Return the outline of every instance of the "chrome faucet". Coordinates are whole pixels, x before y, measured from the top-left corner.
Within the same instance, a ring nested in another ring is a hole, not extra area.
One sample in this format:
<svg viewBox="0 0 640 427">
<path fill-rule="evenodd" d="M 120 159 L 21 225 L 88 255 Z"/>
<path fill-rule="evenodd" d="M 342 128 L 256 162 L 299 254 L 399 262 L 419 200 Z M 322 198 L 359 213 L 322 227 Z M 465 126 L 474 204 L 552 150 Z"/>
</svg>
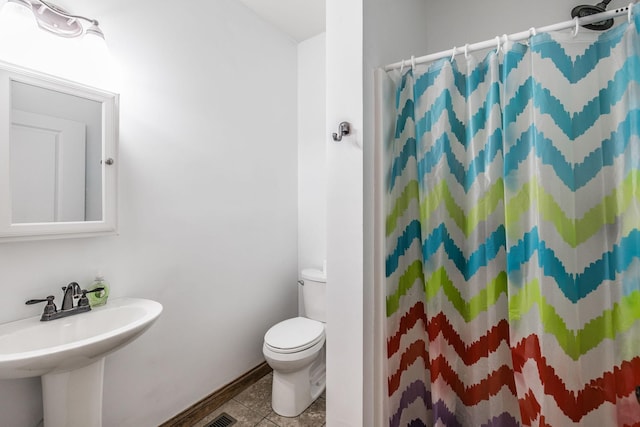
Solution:
<svg viewBox="0 0 640 427">
<path fill-rule="evenodd" d="M 71 282 L 65 287 L 61 287 L 64 292 L 63 300 L 61 310 L 70 310 L 74 308 L 74 300 L 80 297 L 82 293 L 80 286 L 75 282 Z"/>
</svg>

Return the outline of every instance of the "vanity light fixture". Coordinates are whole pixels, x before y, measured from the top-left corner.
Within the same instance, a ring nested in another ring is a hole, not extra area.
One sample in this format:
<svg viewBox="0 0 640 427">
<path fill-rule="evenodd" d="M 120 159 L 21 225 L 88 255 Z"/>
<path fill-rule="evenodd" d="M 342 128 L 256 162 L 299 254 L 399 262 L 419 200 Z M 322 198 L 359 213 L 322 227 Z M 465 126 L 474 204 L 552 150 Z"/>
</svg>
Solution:
<svg viewBox="0 0 640 427">
<path fill-rule="evenodd" d="M 85 36 L 90 37 L 97 37 L 104 44 L 104 34 L 100 28 L 97 20 L 78 15 L 71 14 L 64 9 L 45 0 L 7 0 L 5 7 L 10 4 L 19 5 L 31 10 L 38 27 L 48 32 L 61 37 L 69 38 L 73 38 Z M 87 27 L 83 26 L 83 21 Z"/>
</svg>

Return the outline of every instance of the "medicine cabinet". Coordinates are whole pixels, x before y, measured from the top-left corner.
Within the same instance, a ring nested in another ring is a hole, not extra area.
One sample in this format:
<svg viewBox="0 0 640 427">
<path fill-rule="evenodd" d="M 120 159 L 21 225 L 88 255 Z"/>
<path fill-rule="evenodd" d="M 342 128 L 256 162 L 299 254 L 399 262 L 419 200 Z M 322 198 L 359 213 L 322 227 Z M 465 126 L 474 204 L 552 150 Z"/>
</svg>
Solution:
<svg viewBox="0 0 640 427">
<path fill-rule="evenodd" d="M 0 241 L 28 240 L 91 236 L 117 233 L 117 193 L 118 95 L 9 64 L 0 62 Z"/>
</svg>

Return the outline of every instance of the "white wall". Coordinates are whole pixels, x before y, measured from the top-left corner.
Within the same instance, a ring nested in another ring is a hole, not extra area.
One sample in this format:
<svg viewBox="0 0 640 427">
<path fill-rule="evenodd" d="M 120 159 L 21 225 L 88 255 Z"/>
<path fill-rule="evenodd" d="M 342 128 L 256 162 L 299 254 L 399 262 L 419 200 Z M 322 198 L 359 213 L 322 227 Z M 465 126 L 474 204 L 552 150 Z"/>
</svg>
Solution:
<svg viewBox="0 0 640 427">
<path fill-rule="evenodd" d="M 326 257 L 326 142 L 325 128 L 326 122 L 326 80 L 325 60 L 326 38 L 324 33 L 301 42 L 298 46 L 298 230 L 298 264 L 299 270 L 306 268 L 322 268 L 322 264 Z"/>
<path fill-rule="evenodd" d="M 111 284 L 111 297 L 138 296 L 158 300 L 165 309 L 157 323 L 135 343 L 106 358 L 104 397 L 104 425 L 145 427 L 158 425 L 263 361 L 261 350 L 263 335 L 269 326 L 296 313 L 295 284 L 297 273 L 297 151 L 296 130 L 287 132 L 296 116 L 296 44 L 272 29 L 234 0 L 194 0 L 185 9 L 171 1 L 85 0 L 59 0 L 60 5 L 74 12 L 99 18 L 113 55 L 122 68 L 119 176 L 120 236 L 109 237 L 0 244 L 0 322 L 37 315 L 43 307 L 23 305 L 26 299 L 55 293 L 59 302 L 62 284 L 75 280 L 86 286 L 100 269 Z M 0 423 L 4 427 L 28 427 L 37 425 L 42 413 L 38 379 L 0 381 Z"/>
<path fill-rule="evenodd" d="M 327 142 L 327 337 L 327 425 L 332 427 L 341 426 L 349 427 L 363 425 L 363 369 L 363 283 L 362 244 L 363 240 L 362 141 L 363 128 L 362 97 L 362 20 L 363 0 L 327 0 L 327 30 L 326 34 L 327 52 L 327 123 L 324 134 Z M 352 133 L 340 142 L 333 142 L 330 136 L 343 120 L 352 124 Z"/>
<path fill-rule="evenodd" d="M 426 46 L 427 51 L 423 53 L 417 53 L 416 57 L 438 51 L 450 49 L 454 46 L 462 47 L 466 43 L 471 43 L 491 39 L 498 35 L 508 34 L 527 30 L 533 26 L 539 27 L 572 19 L 570 13 L 574 6 L 582 4 L 593 4 L 598 3 L 581 0 L 572 0 L 568 2 L 559 2 L 555 0 L 542 0 L 533 2 L 529 0 L 493 0 L 489 2 L 458 0 L 449 0 L 445 2 L 429 2 L 428 12 L 424 25 L 427 32 Z M 629 5 L 629 0 L 613 0 L 608 7 L 609 10 Z"/>
</svg>

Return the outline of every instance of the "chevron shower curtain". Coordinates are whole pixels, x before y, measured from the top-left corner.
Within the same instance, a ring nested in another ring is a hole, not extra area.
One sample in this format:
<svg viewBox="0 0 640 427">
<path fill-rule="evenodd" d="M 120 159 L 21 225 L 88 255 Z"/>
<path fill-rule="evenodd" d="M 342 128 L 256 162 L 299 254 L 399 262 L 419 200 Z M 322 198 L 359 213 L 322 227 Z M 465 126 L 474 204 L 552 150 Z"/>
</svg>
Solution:
<svg viewBox="0 0 640 427">
<path fill-rule="evenodd" d="M 604 33 L 555 33 L 534 35 L 526 44 L 514 44 L 501 54 L 492 51 L 481 61 L 469 56 L 408 69 L 397 78 L 395 136 L 387 148 L 386 284 L 389 426 L 640 426 L 640 404 L 635 392 L 640 383 L 640 117 L 640 6 L 634 6 L 634 20 Z"/>
</svg>

